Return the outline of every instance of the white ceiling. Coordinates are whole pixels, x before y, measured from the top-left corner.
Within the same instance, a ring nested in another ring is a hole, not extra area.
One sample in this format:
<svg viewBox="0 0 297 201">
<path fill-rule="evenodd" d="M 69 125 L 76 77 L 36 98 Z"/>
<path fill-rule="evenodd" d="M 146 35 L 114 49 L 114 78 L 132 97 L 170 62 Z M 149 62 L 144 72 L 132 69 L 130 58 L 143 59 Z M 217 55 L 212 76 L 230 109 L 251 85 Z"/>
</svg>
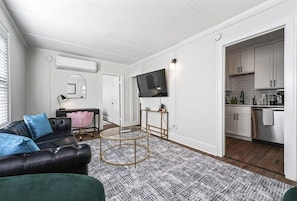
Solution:
<svg viewBox="0 0 297 201">
<path fill-rule="evenodd" d="M 266 1 L 264 0 L 248 0 L 244 1 L 240 0 L 4 0 L 5 5 L 10 13 L 29 47 L 44 48 L 73 54 L 101 59 L 124 64 L 132 64 L 148 56 L 168 48 L 198 33 L 223 21 Z"/>
</svg>

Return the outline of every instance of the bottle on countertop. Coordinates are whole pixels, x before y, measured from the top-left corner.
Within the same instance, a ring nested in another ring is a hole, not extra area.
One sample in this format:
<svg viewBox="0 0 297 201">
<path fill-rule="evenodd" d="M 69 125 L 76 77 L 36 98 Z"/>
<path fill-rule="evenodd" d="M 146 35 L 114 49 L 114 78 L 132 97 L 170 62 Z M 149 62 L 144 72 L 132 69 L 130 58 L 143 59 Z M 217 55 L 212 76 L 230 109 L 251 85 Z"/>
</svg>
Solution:
<svg viewBox="0 0 297 201">
<path fill-rule="evenodd" d="M 226 96 L 225 99 L 225 104 L 229 104 L 229 96 Z"/>
<path fill-rule="evenodd" d="M 244 92 L 242 90 L 240 93 L 240 103 L 244 104 Z"/>
<path fill-rule="evenodd" d="M 237 98 L 235 96 L 234 100 L 234 104 L 237 104 Z"/>
<path fill-rule="evenodd" d="M 254 105 L 258 104 L 256 102 L 255 94 L 253 97 L 253 105 Z"/>
<path fill-rule="evenodd" d="M 234 98 L 232 96 L 230 103 L 233 104 L 234 104 Z"/>
</svg>

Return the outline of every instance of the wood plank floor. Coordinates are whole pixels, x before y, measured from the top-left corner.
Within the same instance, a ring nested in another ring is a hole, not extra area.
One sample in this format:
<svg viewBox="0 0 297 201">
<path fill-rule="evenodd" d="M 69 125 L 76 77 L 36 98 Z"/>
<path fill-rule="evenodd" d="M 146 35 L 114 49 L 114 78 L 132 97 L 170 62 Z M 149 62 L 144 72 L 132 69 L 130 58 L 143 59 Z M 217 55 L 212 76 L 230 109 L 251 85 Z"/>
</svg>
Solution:
<svg viewBox="0 0 297 201">
<path fill-rule="evenodd" d="M 237 139 L 229 137 L 226 137 L 226 147 L 225 156 L 229 158 L 243 162 L 278 174 L 284 175 L 284 149 L 282 146 L 278 146 L 270 144 L 266 144 L 259 142 L 253 142 L 242 140 Z"/>
<path fill-rule="evenodd" d="M 214 157 L 223 161 L 244 169 L 254 172 L 261 175 L 275 179 L 294 186 L 297 186 L 297 182 L 292 181 L 285 178 L 284 173 L 284 151 L 283 147 L 273 145 L 269 144 L 265 144 L 257 142 L 251 142 L 228 137 L 226 137 L 226 144 L 225 157 L 221 158 L 222 157 Z"/>
</svg>

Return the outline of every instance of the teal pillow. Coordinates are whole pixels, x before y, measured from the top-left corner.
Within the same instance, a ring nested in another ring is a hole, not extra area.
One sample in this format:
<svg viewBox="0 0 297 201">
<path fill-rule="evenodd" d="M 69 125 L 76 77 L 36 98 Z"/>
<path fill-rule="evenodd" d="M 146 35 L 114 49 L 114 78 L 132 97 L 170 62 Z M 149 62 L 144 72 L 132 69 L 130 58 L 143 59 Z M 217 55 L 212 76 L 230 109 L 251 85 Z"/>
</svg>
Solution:
<svg viewBox="0 0 297 201">
<path fill-rule="evenodd" d="M 43 136 L 53 133 L 53 131 L 50 124 L 48 119 L 45 113 L 41 113 L 41 114 L 31 116 L 27 115 L 24 115 L 23 118 L 30 131 L 32 135 L 33 140 L 34 140 Z"/>
<path fill-rule="evenodd" d="M 33 152 L 38 151 L 40 150 L 38 146 L 35 144 L 33 140 L 27 137 L 15 135 L 14 134 L 0 133 L 0 157 L 1 157 L 9 155 L 24 153 L 29 153 Z"/>
</svg>

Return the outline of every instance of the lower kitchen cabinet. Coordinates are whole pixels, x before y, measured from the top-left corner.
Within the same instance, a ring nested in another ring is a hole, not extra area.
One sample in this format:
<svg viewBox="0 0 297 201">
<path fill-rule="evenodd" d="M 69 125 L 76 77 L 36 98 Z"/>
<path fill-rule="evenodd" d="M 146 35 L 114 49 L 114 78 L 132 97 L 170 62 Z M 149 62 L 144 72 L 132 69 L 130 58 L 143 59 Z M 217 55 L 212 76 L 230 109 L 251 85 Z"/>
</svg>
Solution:
<svg viewBox="0 0 297 201">
<path fill-rule="evenodd" d="M 251 107 L 241 106 L 243 107 L 237 106 L 226 106 L 225 113 L 225 131 L 228 136 L 251 141 Z"/>
</svg>

